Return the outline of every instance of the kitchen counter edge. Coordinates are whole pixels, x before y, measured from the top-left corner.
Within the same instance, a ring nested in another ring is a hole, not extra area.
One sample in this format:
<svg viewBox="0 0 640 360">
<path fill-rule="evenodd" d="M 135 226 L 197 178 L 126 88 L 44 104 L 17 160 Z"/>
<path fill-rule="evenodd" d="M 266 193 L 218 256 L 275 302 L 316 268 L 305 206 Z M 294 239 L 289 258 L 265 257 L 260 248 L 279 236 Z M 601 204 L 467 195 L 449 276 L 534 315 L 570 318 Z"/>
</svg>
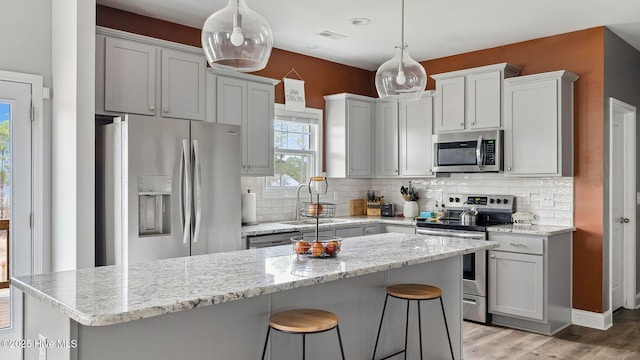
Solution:
<svg viewBox="0 0 640 360">
<path fill-rule="evenodd" d="M 506 225 L 489 226 L 487 229 L 488 232 L 495 232 L 519 234 L 528 235 L 532 235 L 549 236 L 576 231 L 576 228 L 571 226 L 562 226 L 540 225 L 518 224 L 510 224 Z"/>
</svg>

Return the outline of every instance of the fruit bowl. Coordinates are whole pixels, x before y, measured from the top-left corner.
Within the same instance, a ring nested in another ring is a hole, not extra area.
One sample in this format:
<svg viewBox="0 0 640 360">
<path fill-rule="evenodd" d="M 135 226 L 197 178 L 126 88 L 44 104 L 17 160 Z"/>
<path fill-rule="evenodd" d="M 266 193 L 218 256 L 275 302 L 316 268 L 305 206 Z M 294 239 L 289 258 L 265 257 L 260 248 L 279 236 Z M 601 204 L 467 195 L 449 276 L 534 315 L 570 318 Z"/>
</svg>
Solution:
<svg viewBox="0 0 640 360">
<path fill-rule="evenodd" d="M 305 235 L 295 236 L 291 238 L 293 252 L 299 256 L 308 256 L 316 258 L 328 258 L 336 256 L 340 251 L 342 239 L 338 237 L 326 236 L 319 236 L 316 238 L 315 234 L 304 236 Z"/>
</svg>

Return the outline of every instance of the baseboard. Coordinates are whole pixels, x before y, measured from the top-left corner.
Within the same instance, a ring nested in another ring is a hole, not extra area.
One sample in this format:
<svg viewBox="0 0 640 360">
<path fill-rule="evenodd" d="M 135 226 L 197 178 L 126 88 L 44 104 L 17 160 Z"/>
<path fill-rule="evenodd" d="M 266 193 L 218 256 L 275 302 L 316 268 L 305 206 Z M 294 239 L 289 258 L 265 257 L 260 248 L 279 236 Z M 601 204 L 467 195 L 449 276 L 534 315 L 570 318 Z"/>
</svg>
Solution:
<svg viewBox="0 0 640 360">
<path fill-rule="evenodd" d="M 572 324 L 587 327 L 601 330 L 605 330 L 609 329 L 612 325 L 612 314 L 610 310 L 604 313 L 598 313 L 575 309 L 572 309 Z"/>
</svg>

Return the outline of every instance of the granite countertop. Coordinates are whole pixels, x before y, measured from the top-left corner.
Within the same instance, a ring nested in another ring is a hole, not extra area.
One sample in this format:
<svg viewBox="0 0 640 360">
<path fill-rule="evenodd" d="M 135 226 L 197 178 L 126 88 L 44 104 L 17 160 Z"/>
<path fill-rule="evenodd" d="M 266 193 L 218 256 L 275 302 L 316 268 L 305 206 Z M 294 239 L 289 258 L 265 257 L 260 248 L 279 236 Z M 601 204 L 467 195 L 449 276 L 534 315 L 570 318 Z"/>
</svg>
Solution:
<svg viewBox="0 0 640 360">
<path fill-rule="evenodd" d="M 355 216 L 350 217 L 328 218 L 321 218 L 319 224 L 319 228 L 323 229 L 372 224 L 387 224 L 415 226 L 416 222 L 414 218 L 392 217 L 377 217 Z M 252 236 L 272 234 L 297 231 L 306 231 L 315 229 L 315 220 L 312 218 L 303 218 L 301 223 L 292 224 L 292 221 L 274 222 L 262 223 L 254 225 L 243 225 L 241 229 L 242 236 Z"/>
<path fill-rule="evenodd" d="M 394 269 L 465 254 L 496 247 L 496 242 L 393 233 L 387 233 L 343 239 L 340 254 L 331 259 L 297 258 L 290 246 L 280 246 L 153 261 L 133 264 L 126 266 L 109 266 L 13 278 L 10 284 L 83 325 L 92 326 L 109 325 L 267 294 L 305 286 Z"/>
<path fill-rule="evenodd" d="M 491 226 L 487 228 L 487 232 L 493 232 L 512 233 L 530 235 L 538 235 L 547 236 L 559 234 L 576 231 L 576 228 L 571 226 L 562 226 L 540 225 L 518 224 L 509 224 L 507 225 L 503 225 Z"/>
</svg>

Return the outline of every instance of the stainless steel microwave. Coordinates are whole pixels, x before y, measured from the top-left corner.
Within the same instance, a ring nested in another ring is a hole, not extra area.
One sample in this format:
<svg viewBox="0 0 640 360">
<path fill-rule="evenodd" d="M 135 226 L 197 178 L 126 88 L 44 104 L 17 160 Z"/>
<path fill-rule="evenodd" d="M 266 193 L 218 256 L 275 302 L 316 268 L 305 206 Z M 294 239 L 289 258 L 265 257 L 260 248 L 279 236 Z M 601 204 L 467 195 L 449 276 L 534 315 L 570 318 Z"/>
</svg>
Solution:
<svg viewBox="0 0 640 360">
<path fill-rule="evenodd" d="M 472 131 L 466 132 L 446 133 L 433 135 L 433 172 L 498 172 L 503 170 L 503 130 L 488 130 L 486 131 Z"/>
</svg>

